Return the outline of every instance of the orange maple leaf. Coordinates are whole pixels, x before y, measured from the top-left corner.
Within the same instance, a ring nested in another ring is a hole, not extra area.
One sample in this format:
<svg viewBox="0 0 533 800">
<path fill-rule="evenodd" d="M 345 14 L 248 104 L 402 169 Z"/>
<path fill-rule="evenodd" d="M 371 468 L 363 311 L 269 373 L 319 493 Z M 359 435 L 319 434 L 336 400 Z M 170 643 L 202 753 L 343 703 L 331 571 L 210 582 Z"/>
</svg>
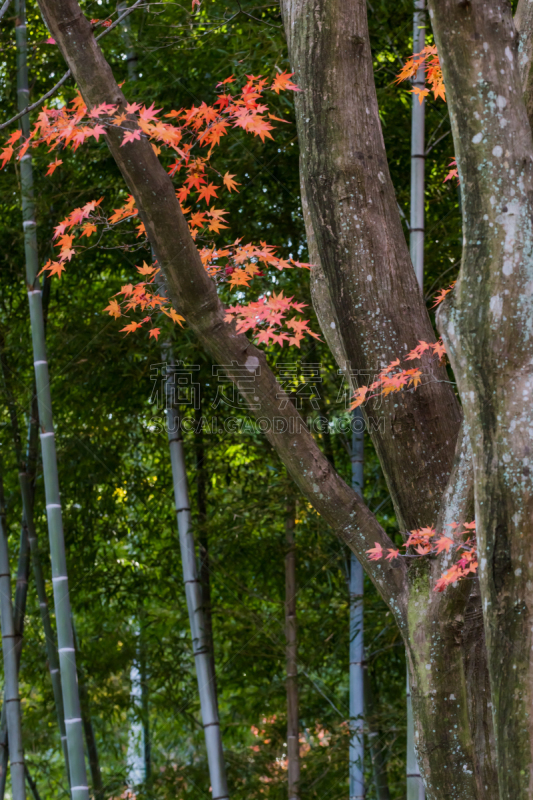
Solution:
<svg viewBox="0 0 533 800">
<path fill-rule="evenodd" d="M 172 306 L 168 309 L 163 308 L 161 309 L 167 316 L 171 318 L 174 323 L 178 323 L 183 328 L 182 322 L 184 322 L 185 318 L 178 314 Z"/>
<path fill-rule="evenodd" d="M 142 267 L 138 267 L 138 265 L 136 268 L 139 273 L 143 275 L 151 275 L 155 272 L 157 271 L 158 267 L 152 265 L 148 265 L 144 261 Z"/>
<path fill-rule="evenodd" d="M 157 340 L 160 334 L 160 328 L 151 328 L 149 332 L 149 336 L 150 338 L 154 338 Z"/>
<path fill-rule="evenodd" d="M 273 91 L 278 95 L 280 91 L 289 90 L 296 91 L 300 91 L 299 87 L 298 87 L 289 80 L 295 73 L 288 73 L 285 71 L 276 76 L 270 88 Z"/>
<path fill-rule="evenodd" d="M 115 299 L 112 299 L 109 304 L 104 310 L 108 312 L 112 317 L 117 318 L 121 316 L 121 311 L 120 307 L 118 303 Z"/>
<path fill-rule="evenodd" d="M 208 205 L 211 197 L 217 197 L 216 189 L 220 188 L 219 186 L 215 186 L 213 183 L 209 183 L 207 186 L 203 186 L 199 188 L 199 199 L 204 199 Z"/>
<path fill-rule="evenodd" d="M 15 142 L 19 140 L 22 135 L 22 130 L 19 128 L 12 133 L 6 141 L 6 145 L 10 145 L 15 143 Z"/>
<path fill-rule="evenodd" d="M 444 551 L 448 553 L 453 545 L 453 539 L 442 534 L 435 544 L 436 548 L 436 553 L 439 554 Z"/>
<path fill-rule="evenodd" d="M 80 238 L 84 236 L 89 237 L 94 233 L 97 231 L 97 227 L 95 224 L 91 223 L 86 223 L 83 227 L 82 232 L 80 236 Z"/>
<path fill-rule="evenodd" d="M 66 269 L 65 265 L 61 261 L 57 262 L 50 262 L 40 271 L 42 272 L 46 269 L 48 272 L 50 277 L 56 275 L 60 280 L 62 273 Z"/>
<path fill-rule="evenodd" d="M 13 148 L 10 144 L 10 146 L 4 148 L 0 154 L 0 158 L 2 162 L 1 167 L 3 169 L 8 161 L 10 160 L 13 154 Z"/>
<path fill-rule="evenodd" d="M 142 322 L 138 323 L 134 321 L 132 321 L 132 322 L 125 326 L 120 332 L 125 332 L 127 336 L 130 333 L 134 332 L 139 328 L 142 326 Z"/>
<path fill-rule="evenodd" d="M 223 182 L 229 192 L 233 191 L 237 191 L 236 187 L 241 184 L 236 183 L 233 179 L 236 175 L 232 175 L 227 171 L 223 178 Z"/>
</svg>

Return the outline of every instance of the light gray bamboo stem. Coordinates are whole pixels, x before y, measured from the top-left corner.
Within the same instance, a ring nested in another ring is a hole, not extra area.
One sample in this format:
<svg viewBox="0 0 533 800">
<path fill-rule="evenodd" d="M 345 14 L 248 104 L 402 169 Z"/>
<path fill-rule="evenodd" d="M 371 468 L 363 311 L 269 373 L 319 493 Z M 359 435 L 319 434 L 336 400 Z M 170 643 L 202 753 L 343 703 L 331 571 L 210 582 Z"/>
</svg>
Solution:
<svg viewBox="0 0 533 800">
<path fill-rule="evenodd" d="M 374 724 L 373 717 L 374 703 L 371 682 L 366 668 L 365 667 L 364 678 L 365 716 L 367 724 L 369 748 L 371 756 L 373 772 L 376 800 L 390 800 L 386 764 L 379 738 L 379 728 Z"/>
<path fill-rule="evenodd" d="M 122 36 L 126 49 L 126 55 L 128 74 L 129 81 L 136 81 L 138 78 L 138 59 L 132 44 L 131 35 L 131 19 L 128 15 L 121 24 Z M 117 5 L 117 10 L 120 16 L 125 11 L 128 5 L 127 2 L 119 2 Z"/>
<path fill-rule="evenodd" d="M 182 437 L 178 411 L 172 404 L 172 386 L 167 381 L 167 426 L 179 536 L 184 582 L 193 646 L 209 770 L 212 793 L 212 800 L 229 800 L 229 796 L 222 744 L 214 679 L 201 592 L 201 587 L 198 574 L 194 539 L 191 527 L 191 513 Z"/>
<path fill-rule="evenodd" d="M 410 249 L 412 262 L 421 291 L 423 291 L 424 277 L 424 238 L 425 216 L 425 185 L 424 181 L 425 161 L 425 100 L 421 104 L 417 96 L 413 93 L 412 100 L 411 170 L 410 237 Z M 408 675 L 407 676 L 407 756 L 406 760 L 407 788 L 407 800 L 424 800 L 425 792 L 417 761 L 414 742 L 414 725 Z M 426 0 L 415 0 L 413 22 L 413 53 L 420 53 L 425 46 Z M 425 85 L 425 71 L 423 65 L 415 75 L 412 86 L 423 89 Z"/>
<path fill-rule="evenodd" d="M 55 442 L 42 304 L 42 295 L 38 274 L 39 270 L 31 156 L 29 151 L 21 160 L 20 166 L 26 269 L 36 385 L 41 429 L 40 433 L 52 570 L 52 578 L 57 627 L 59 660 L 67 742 L 72 800 L 89 800 L 78 687 L 69 593 Z M 27 63 L 26 20 L 24 0 L 16 0 L 17 81 L 18 105 L 20 111 L 28 106 L 29 93 Z M 21 120 L 23 140 L 29 136 L 30 119 L 26 114 Z"/>
<path fill-rule="evenodd" d="M 18 678 L 17 649 L 13 614 L 7 528 L 6 524 L 3 485 L 2 464 L 0 460 L 0 611 L 4 673 L 4 702 L 6 709 L 6 715 L 9 749 L 9 759 L 13 800 L 26 800 L 24 759 L 22 740 L 21 717 Z"/>
<path fill-rule="evenodd" d="M 353 552 L 351 552 L 350 569 L 350 635 L 349 658 L 349 705 L 351 732 L 349 755 L 350 785 L 350 800 L 363 800 L 365 795 L 364 776 L 364 656 L 363 611 L 364 574 L 362 567 Z M 352 448 L 351 452 L 352 486 L 359 495 L 363 497 L 364 463 L 364 419 L 360 408 L 354 410 L 352 417 Z"/>
<path fill-rule="evenodd" d="M 412 709 L 412 705 L 409 680 L 409 676 L 407 672 L 406 696 L 407 700 L 407 754 L 406 765 L 407 787 L 407 800 L 425 800 L 425 789 L 419 770 L 415 746 L 415 729 Z"/>
<path fill-rule="evenodd" d="M 295 524 L 296 506 L 292 496 L 288 503 L 285 528 L 286 534 L 285 577 L 285 625 L 286 647 L 286 683 L 287 705 L 287 747 L 288 769 L 288 800 L 299 800 L 300 765 L 299 750 L 299 708 L 298 683 L 297 638 L 296 594 L 296 561 Z"/>
<path fill-rule="evenodd" d="M 424 206 L 425 186 L 424 182 L 425 162 L 425 99 L 421 104 L 416 94 L 412 94 L 411 170 L 410 236 L 410 252 L 413 265 L 420 288 L 423 290 L 424 274 L 424 233 L 425 221 Z M 418 53 L 422 51 L 425 45 L 425 27 L 426 21 L 425 0 L 415 0 L 415 5 L 413 28 L 413 52 Z M 417 72 L 412 83 L 413 87 L 423 89 L 425 85 L 425 71 L 423 65 Z"/>
</svg>

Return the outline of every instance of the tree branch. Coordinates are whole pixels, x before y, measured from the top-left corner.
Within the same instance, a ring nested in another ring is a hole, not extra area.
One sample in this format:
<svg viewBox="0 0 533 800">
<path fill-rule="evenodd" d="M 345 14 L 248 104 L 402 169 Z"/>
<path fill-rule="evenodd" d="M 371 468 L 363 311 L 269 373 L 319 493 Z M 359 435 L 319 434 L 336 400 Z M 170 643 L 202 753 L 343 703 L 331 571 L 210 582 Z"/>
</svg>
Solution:
<svg viewBox="0 0 533 800">
<path fill-rule="evenodd" d="M 133 196 L 156 256 L 165 274 L 170 298 L 216 363 L 221 364 L 255 415 L 265 420 L 268 426 L 267 436 L 302 492 L 340 537 L 354 550 L 401 625 L 404 621 L 406 584 L 404 563 L 394 566 L 384 560 L 371 562 L 366 552 L 376 541 L 389 548 L 391 541 L 358 495 L 346 485 L 324 457 L 302 419 L 270 370 L 263 352 L 254 347 L 244 335 L 236 334 L 234 326 L 224 322 L 225 311 L 218 297 L 215 284 L 206 273 L 182 212 L 171 181 L 147 140 L 143 137 L 121 148 L 123 131 L 111 126 L 106 137 L 111 152 Z M 90 25 L 75 0 L 40 0 L 40 7 L 89 108 L 105 102 L 116 104 L 124 111 L 126 100 L 93 36 Z M 253 382 L 241 380 L 243 372 L 255 378 Z M 131 116 L 125 125 L 136 127 L 135 119 Z"/>
</svg>

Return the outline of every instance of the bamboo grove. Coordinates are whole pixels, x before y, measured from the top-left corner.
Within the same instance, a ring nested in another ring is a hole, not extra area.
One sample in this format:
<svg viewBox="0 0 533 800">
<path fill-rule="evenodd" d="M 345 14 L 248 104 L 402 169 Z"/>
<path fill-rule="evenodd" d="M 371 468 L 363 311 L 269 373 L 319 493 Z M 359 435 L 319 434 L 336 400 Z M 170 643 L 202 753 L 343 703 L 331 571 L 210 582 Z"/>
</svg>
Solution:
<svg viewBox="0 0 533 800">
<path fill-rule="evenodd" d="M 162 325 L 160 336 L 125 335 L 103 309 L 153 254 L 146 240 L 116 228 L 90 240 L 59 280 L 39 272 L 55 255 L 54 228 L 75 208 L 103 195 L 107 209 L 128 203 L 128 191 L 103 140 L 74 152 L 37 149 L 0 172 L 2 211 L 0 293 L 0 600 L 3 696 L 0 729 L 0 795 L 7 798 L 165 800 L 169 798 L 351 798 L 420 800 L 424 793 L 415 753 L 404 644 L 392 614 L 354 557 L 294 485 L 277 454 L 251 420 L 244 403 L 186 325 Z M 445 178 L 454 154 L 447 105 L 428 99 L 423 105 L 395 80 L 406 59 L 433 41 L 423 2 L 367 3 L 374 72 L 389 165 L 415 268 L 430 309 L 433 295 L 456 279 L 461 252 L 460 187 Z M 234 73 L 243 86 L 247 76 L 291 73 L 280 11 L 276 5 L 202 0 L 201 4 L 142 3 L 102 38 L 101 46 L 129 100 L 167 110 L 214 102 L 214 86 Z M 216 164 L 221 174 L 235 175 L 240 191 L 224 194 L 226 241 L 267 242 L 280 258 L 306 263 L 313 259 L 300 197 L 299 150 L 292 93 L 282 92 L 268 97 L 269 111 L 282 122 L 265 142 L 235 130 L 220 146 Z M 364 500 L 386 532 L 400 544 L 394 508 L 373 444 L 350 410 L 352 393 L 323 337 L 304 337 L 298 347 L 265 346 L 270 365 L 286 380 L 325 457 Z M 2 123 L 45 94 L 65 72 L 65 63 L 35 3 L 15 0 L 0 22 Z M 271 289 L 304 304 L 310 329 L 319 334 L 307 270 L 289 269 L 276 273 Z M 88 19 L 116 21 L 128 8 L 101 0 L 81 6 Z M 74 101 L 77 87 L 69 77 L 47 103 L 52 109 Z M 38 110 L 18 122 L 25 138 Z M 63 161 L 47 176 L 53 158 Z M 223 285 L 223 301 L 234 302 Z"/>
</svg>

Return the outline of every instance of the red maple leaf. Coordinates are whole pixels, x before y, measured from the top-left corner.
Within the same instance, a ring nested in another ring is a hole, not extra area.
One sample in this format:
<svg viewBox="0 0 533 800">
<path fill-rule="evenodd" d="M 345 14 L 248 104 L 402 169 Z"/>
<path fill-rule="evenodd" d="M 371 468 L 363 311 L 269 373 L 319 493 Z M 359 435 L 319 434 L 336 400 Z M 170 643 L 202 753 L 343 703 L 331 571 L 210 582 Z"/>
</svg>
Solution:
<svg viewBox="0 0 533 800">
<path fill-rule="evenodd" d="M 136 140 L 140 140 L 141 134 L 141 129 L 134 129 L 136 130 L 128 131 L 124 136 L 121 145 L 122 148 L 126 143 L 135 141 Z"/>
<path fill-rule="evenodd" d="M 375 542 L 375 547 L 366 551 L 368 555 L 370 560 L 375 561 L 380 560 L 382 557 L 384 552 L 382 547 L 379 543 Z"/>
</svg>

